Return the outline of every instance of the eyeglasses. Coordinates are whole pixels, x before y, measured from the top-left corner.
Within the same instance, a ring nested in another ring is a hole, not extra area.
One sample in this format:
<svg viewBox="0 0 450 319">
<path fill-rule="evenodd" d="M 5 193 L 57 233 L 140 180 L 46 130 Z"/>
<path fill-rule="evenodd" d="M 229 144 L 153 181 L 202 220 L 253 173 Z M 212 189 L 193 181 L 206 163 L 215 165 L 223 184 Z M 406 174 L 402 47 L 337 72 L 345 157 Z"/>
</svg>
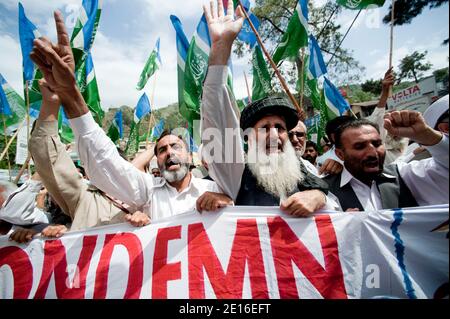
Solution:
<svg viewBox="0 0 450 319">
<path fill-rule="evenodd" d="M 297 139 L 305 138 L 306 137 L 306 133 L 302 132 L 289 132 L 288 135 L 290 139 L 293 139 L 295 135 L 296 138 L 297 136 Z"/>
</svg>

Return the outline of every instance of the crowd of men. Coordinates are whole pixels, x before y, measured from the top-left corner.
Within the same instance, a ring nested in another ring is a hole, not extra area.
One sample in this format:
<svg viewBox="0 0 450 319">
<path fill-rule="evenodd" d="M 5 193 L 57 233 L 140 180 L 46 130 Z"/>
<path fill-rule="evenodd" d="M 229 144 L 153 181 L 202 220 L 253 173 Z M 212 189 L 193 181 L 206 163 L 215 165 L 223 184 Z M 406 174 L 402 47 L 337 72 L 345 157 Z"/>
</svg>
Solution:
<svg viewBox="0 0 450 319">
<path fill-rule="evenodd" d="M 109 224 L 128 222 L 139 228 L 163 218 L 172 217 L 191 211 L 216 211 L 230 205 L 253 206 L 277 206 L 286 214 L 298 217 L 308 217 L 320 210 L 350 212 L 444 204 L 448 204 L 449 156 L 448 122 L 449 118 L 448 95 L 434 103 L 424 114 L 410 110 L 386 112 L 386 101 L 394 79 L 392 69 L 386 73 L 379 105 L 369 119 L 343 116 L 329 122 L 326 129 L 328 137 L 326 145 L 319 145 L 307 140 L 307 129 L 290 101 L 282 95 L 272 96 L 251 103 L 241 113 L 227 85 L 228 67 L 232 46 L 243 24 L 244 16 L 239 8 L 234 17 L 231 1 L 226 15 L 220 0 L 217 10 L 204 8 L 212 42 L 208 73 L 204 83 L 201 111 L 202 150 L 201 157 L 209 176 L 202 178 L 191 172 L 192 157 L 184 137 L 165 131 L 155 144 L 130 162 L 121 156 L 116 147 L 94 120 L 76 84 L 74 73 L 74 59 L 61 13 L 55 12 L 58 42 L 52 44 L 46 37 L 35 40 L 31 57 L 44 76 L 39 82 L 43 98 L 41 110 L 31 133 L 29 148 L 37 173 L 18 189 L 7 183 L 0 184 L 0 234 L 8 234 L 11 239 L 21 243 L 30 241 L 37 234 L 48 237 L 59 237 L 69 230 L 79 230 Z M 60 104 L 64 107 L 74 133 L 78 153 L 83 165 L 83 171 L 76 167 L 58 136 L 58 114 Z M 240 132 L 236 137 L 237 142 L 230 146 L 225 136 L 208 139 L 210 130 L 223 132 L 227 129 Z M 147 167 L 156 158 L 157 165 Z"/>
</svg>

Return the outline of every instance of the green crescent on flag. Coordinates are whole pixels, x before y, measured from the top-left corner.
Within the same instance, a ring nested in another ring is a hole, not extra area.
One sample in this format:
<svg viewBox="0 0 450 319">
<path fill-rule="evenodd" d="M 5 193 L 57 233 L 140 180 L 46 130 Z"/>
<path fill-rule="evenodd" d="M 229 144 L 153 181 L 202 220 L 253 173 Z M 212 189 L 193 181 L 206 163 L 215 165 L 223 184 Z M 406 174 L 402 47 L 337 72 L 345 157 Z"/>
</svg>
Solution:
<svg viewBox="0 0 450 319">
<path fill-rule="evenodd" d="M 284 34 L 281 41 L 276 50 L 273 56 L 273 61 L 277 64 L 282 60 L 294 60 L 298 55 L 300 48 L 308 46 L 308 0 L 299 0 L 294 13 L 289 22 L 287 29 Z"/>
<path fill-rule="evenodd" d="M 382 7 L 384 4 L 386 0 L 337 0 L 338 4 L 345 7 L 349 9 L 358 10 L 372 8 Z"/>
</svg>

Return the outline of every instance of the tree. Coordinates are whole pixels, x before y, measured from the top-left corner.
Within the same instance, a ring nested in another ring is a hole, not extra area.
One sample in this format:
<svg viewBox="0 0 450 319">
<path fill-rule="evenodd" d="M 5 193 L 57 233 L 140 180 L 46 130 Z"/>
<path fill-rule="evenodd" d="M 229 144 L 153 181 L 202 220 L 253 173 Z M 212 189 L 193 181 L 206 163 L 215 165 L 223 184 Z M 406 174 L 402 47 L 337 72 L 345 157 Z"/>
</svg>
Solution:
<svg viewBox="0 0 450 319">
<path fill-rule="evenodd" d="M 363 92 L 370 93 L 374 94 L 374 95 L 378 96 L 381 94 L 382 90 L 382 80 L 377 80 L 369 79 L 371 80 L 367 80 L 365 83 L 361 84 L 361 88 Z"/>
<path fill-rule="evenodd" d="M 427 54 L 427 50 L 423 53 L 419 53 L 417 50 L 410 55 L 408 55 L 401 60 L 399 68 L 400 70 L 399 80 L 406 79 L 414 79 L 417 84 L 419 80 L 423 73 L 431 69 L 432 64 L 428 62 L 423 62 Z"/>
<path fill-rule="evenodd" d="M 405 24 L 409 24 L 416 17 L 421 14 L 426 7 L 428 7 L 431 9 L 439 7 L 448 2 L 448 0 L 396 0 L 395 5 L 395 20 L 394 25 L 400 26 Z M 391 16 L 392 4 L 389 9 L 389 13 L 384 17 L 383 21 L 386 25 L 391 23 Z"/>
<path fill-rule="evenodd" d="M 329 1 L 326 5 L 319 7 L 315 6 L 313 1 L 309 1 L 309 6 L 310 12 L 309 19 L 310 33 L 314 35 L 317 39 L 324 55 L 325 59 L 330 58 L 333 53 L 335 57 L 328 67 L 330 76 L 340 80 L 344 83 L 351 81 L 355 81 L 359 79 L 364 69 L 352 56 L 352 52 L 339 45 L 344 35 L 339 32 L 341 26 L 336 23 L 336 18 L 343 8 L 333 1 Z M 292 16 L 298 0 L 256 0 L 253 12 L 261 20 L 260 33 L 262 40 L 268 49 L 273 52 L 280 41 L 287 27 L 289 21 Z M 284 63 L 281 70 L 289 84 L 295 85 L 299 77 L 302 67 L 301 53 L 300 52 L 294 64 Z M 235 51 L 241 57 L 246 51 L 246 46 L 239 42 Z M 276 88 L 280 89 L 278 81 L 274 82 Z"/>
<path fill-rule="evenodd" d="M 449 89 L 449 68 L 447 67 L 448 68 L 439 69 L 433 72 L 434 75 L 437 83 L 442 83 L 444 87 L 444 88 L 447 92 Z"/>
</svg>

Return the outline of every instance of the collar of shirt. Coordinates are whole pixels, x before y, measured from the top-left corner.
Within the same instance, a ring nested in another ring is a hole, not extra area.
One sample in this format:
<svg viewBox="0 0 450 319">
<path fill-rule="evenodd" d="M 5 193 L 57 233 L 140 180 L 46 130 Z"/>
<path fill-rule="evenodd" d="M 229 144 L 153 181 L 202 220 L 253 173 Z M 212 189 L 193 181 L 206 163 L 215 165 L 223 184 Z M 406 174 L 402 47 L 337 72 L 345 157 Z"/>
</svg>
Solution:
<svg viewBox="0 0 450 319">
<path fill-rule="evenodd" d="M 154 187 L 156 188 L 160 188 L 167 187 L 169 191 L 177 196 L 180 196 L 186 193 L 191 193 L 195 191 L 199 192 L 200 194 L 201 188 L 198 182 L 202 180 L 201 179 L 195 178 L 191 173 L 191 179 L 189 183 L 188 187 L 181 192 L 178 192 L 176 188 L 172 186 L 163 178 L 157 178 L 161 180 L 159 182 L 157 181 Z"/>
<path fill-rule="evenodd" d="M 341 181 L 340 186 L 342 188 L 353 180 L 357 182 L 366 186 L 368 186 L 367 185 L 363 183 L 356 178 L 347 170 L 345 166 L 344 167 L 341 177 Z M 391 174 L 382 173 L 381 176 L 381 178 L 391 179 L 395 179 L 395 176 L 389 175 Z"/>
</svg>

